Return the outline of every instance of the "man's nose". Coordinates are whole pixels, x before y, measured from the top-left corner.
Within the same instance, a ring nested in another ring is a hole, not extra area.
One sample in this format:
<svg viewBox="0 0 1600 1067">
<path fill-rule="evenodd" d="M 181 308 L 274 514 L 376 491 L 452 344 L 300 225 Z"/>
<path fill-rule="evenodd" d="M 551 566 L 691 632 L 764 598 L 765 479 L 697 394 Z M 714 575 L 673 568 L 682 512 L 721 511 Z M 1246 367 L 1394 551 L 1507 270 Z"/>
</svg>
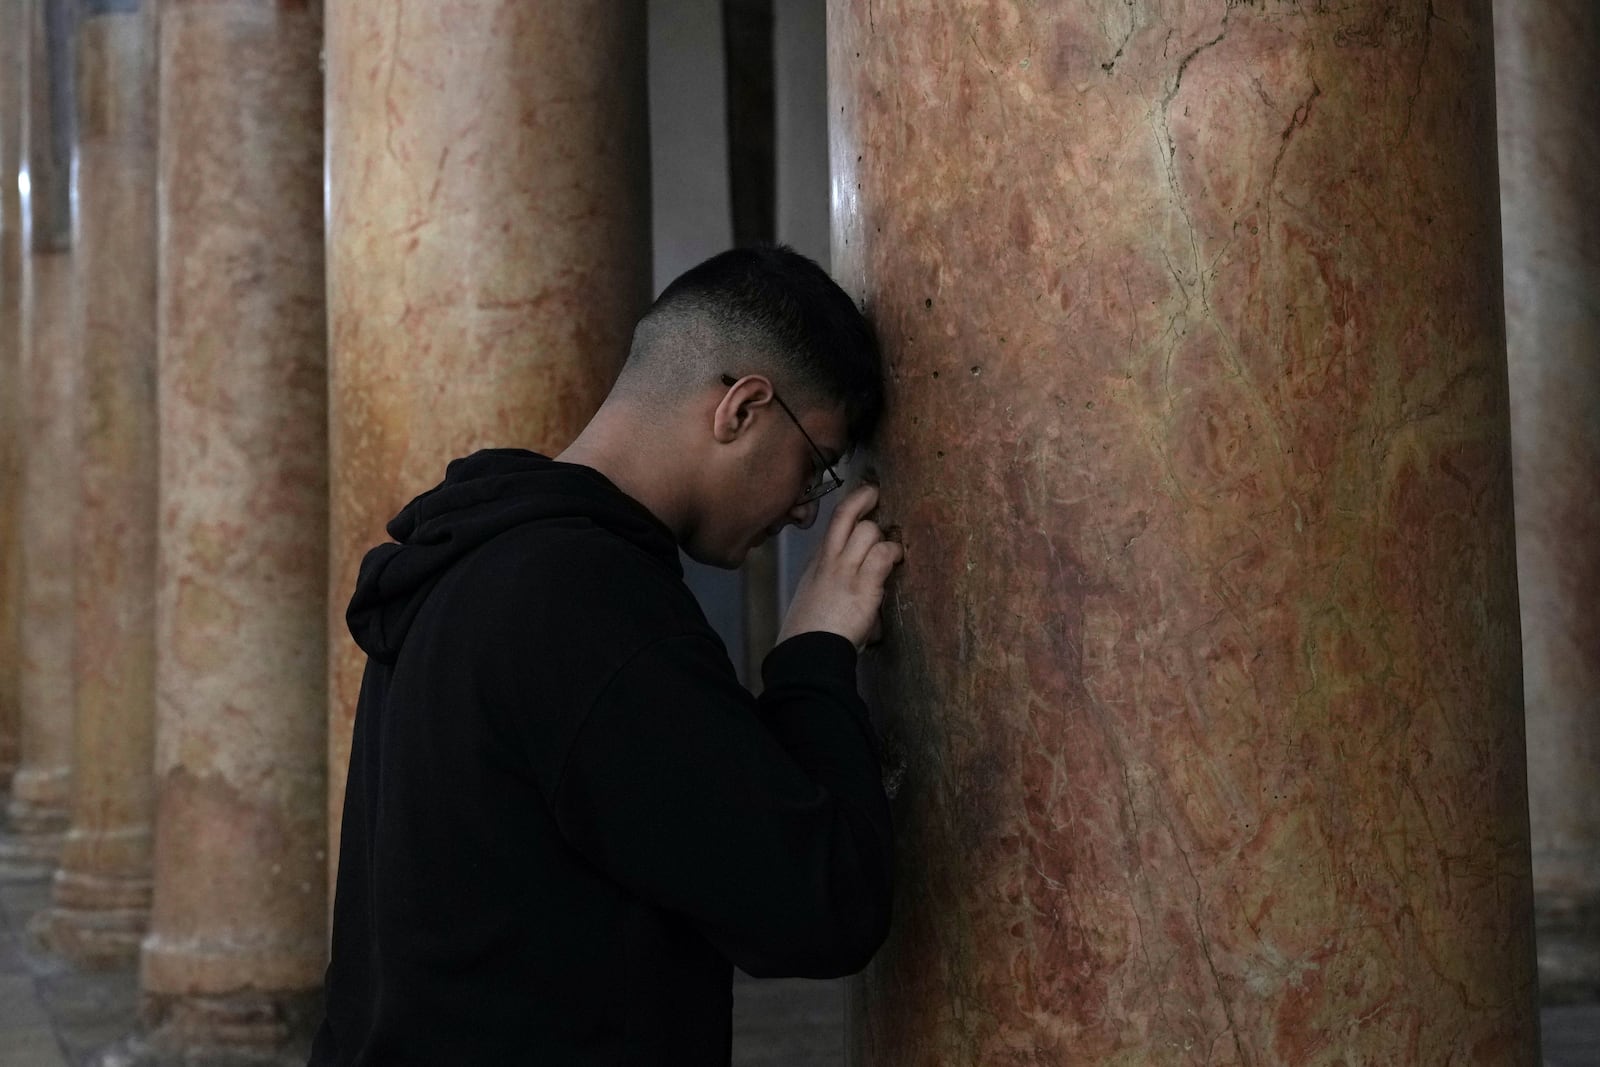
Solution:
<svg viewBox="0 0 1600 1067">
<path fill-rule="evenodd" d="M 804 530 L 810 528 L 815 521 L 819 510 L 819 503 L 816 499 L 793 506 L 788 513 L 789 518 L 797 528 Z"/>
</svg>

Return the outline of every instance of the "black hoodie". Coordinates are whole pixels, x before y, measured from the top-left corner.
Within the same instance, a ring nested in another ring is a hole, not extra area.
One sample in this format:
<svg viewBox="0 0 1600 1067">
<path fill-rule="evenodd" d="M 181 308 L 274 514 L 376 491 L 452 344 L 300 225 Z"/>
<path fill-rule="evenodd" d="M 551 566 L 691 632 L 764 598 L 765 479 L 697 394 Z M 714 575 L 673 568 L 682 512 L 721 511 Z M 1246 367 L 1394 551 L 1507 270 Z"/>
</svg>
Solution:
<svg viewBox="0 0 1600 1067">
<path fill-rule="evenodd" d="M 757 976 L 833 977 L 860 969 L 886 935 L 890 900 L 891 826 L 865 709 L 855 689 L 855 649 L 840 636 L 810 632 L 785 641 L 766 658 L 759 701 L 740 686 L 723 647 L 684 583 L 672 534 L 657 518 L 594 470 L 515 450 L 489 450 L 450 463 L 444 483 L 412 501 L 387 528 L 396 541 L 367 553 L 346 618 L 368 660 L 358 704 L 344 813 L 325 1018 L 310 1061 L 313 1066 L 561 1064 L 726 1064 L 730 1052 L 731 964 Z"/>
</svg>

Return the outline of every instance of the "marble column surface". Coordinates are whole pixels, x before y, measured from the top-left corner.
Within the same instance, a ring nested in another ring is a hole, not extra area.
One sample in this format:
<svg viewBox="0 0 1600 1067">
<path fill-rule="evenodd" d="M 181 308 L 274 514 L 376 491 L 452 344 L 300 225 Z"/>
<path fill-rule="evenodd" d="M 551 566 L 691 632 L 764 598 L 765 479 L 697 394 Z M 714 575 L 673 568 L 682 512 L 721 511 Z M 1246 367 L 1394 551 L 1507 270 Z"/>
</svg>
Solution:
<svg viewBox="0 0 1600 1067">
<path fill-rule="evenodd" d="M 78 496 L 76 418 L 81 346 L 76 287 L 73 158 L 75 131 L 71 6 L 60 0 L 32 0 L 26 5 L 29 28 L 29 87 L 22 148 L 29 177 L 29 193 L 24 202 L 27 249 L 23 262 L 22 389 L 24 441 L 19 519 L 22 569 L 20 608 L 20 753 L 6 815 L 11 834 L 0 845 L 0 870 L 21 873 L 52 870 L 69 814 L 73 715 L 73 548 Z"/>
<path fill-rule="evenodd" d="M 20 560 L 18 512 L 21 504 L 21 370 L 20 366 L 22 218 L 18 185 L 23 93 L 27 68 L 23 17 L 25 12 L 24 0 L 0 0 L 0 794 L 8 787 L 17 762 L 20 723 L 19 692 L 18 602 L 20 595 Z"/>
<path fill-rule="evenodd" d="M 1496 3 L 1496 37 L 1501 193 L 1505 256 L 1505 297 L 1513 424 L 1512 432 L 1529 766 L 1533 866 L 1541 989 L 1547 1000 L 1600 999 L 1600 612 L 1600 340 L 1600 216 L 1593 187 L 1600 162 L 1600 8 L 1588 0 L 1554 0 L 1541 4 Z"/>
<path fill-rule="evenodd" d="M 1332 1065 L 1536 1065 L 1538 1042 L 1498 226 L 1491 10 L 1487 0 L 1351 0 L 1338 4 L 836 0 L 828 10 L 834 267 L 875 317 L 886 351 L 891 409 L 874 457 L 907 559 L 886 602 L 886 642 L 867 672 L 897 762 L 898 897 L 891 939 L 852 991 L 852 1040 L 859 1064 Z"/>
<path fill-rule="evenodd" d="M 159 11 L 159 251 L 160 457 L 155 880 L 150 927 L 141 956 L 141 983 L 156 1044 L 184 1047 L 273 1047 L 289 1037 L 308 992 L 318 989 L 325 960 L 325 824 L 326 356 L 322 238 L 321 5 L 257 0 L 168 0 Z"/>
<path fill-rule="evenodd" d="M 447 6 L 351 0 L 329 7 L 327 58 L 331 480 L 329 812 L 335 854 L 350 736 L 363 661 L 342 621 L 362 553 L 386 539 L 384 524 L 413 496 L 438 482 L 449 459 L 484 446 L 514 446 L 554 452 L 564 448 L 602 401 L 626 352 L 632 324 L 651 294 L 643 3 L 596 0 L 534 5 L 511 0 L 469 0 Z"/>
<path fill-rule="evenodd" d="M 155 128 L 155 24 L 153 0 L 85 14 L 78 39 L 80 259 L 83 282 L 83 389 L 79 403 L 80 507 L 76 552 L 74 772 L 72 814 L 53 888 L 53 906 L 37 917 L 34 928 L 51 948 L 82 965 L 102 965 L 134 961 L 148 916 L 150 887 L 155 646 L 154 628 L 157 518 Z"/>
</svg>

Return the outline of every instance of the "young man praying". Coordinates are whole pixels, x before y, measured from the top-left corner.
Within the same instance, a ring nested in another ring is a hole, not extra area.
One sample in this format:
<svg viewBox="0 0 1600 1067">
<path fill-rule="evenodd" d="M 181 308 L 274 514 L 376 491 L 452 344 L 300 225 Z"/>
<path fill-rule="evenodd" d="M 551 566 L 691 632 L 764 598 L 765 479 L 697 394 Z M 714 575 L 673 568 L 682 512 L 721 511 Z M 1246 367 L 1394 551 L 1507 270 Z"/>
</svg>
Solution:
<svg viewBox="0 0 1600 1067">
<path fill-rule="evenodd" d="M 885 583 L 903 553 L 870 519 L 878 490 L 862 485 L 842 500 L 792 602 L 755 699 L 740 685 L 724 648 L 682 579 L 678 553 L 728 569 L 787 524 L 810 525 L 844 455 L 870 434 L 884 404 L 879 354 L 868 323 L 820 266 L 784 248 L 724 252 L 672 282 L 637 326 L 628 358 L 608 399 L 574 443 L 554 459 L 519 450 L 488 450 L 450 463 L 444 482 L 404 507 L 363 563 L 347 622 L 368 659 L 357 711 L 344 813 L 325 1019 L 311 1057 L 313 1067 L 536 1064 L 721 1065 L 730 1059 L 731 967 L 759 976 L 833 977 L 860 970 L 886 936 L 890 908 L 891 826 L 867 711 L 856 691 L 856 655 L 874 634 Z"/>
</svg>

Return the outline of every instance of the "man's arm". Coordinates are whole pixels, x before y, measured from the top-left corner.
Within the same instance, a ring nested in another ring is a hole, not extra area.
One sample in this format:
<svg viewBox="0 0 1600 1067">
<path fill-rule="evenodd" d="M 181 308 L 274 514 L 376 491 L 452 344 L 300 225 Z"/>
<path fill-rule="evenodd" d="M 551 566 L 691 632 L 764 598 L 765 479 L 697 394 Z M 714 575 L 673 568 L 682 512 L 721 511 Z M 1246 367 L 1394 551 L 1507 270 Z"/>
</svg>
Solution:
<svg viewBox="0 0 1600 1067">
<path fill-rule="evenodd" d="M 595 863 L 643 897 L 686 916 L 730 959 L 752 975 L 829 977 L 859 970 L 886 936 L 891 896 L 892 844 L 890 817 L 867 711 L 855 688 L 856 651 L 874 636 L 885 581 L 903 554 L 867 517 L 877 503 L 877 488 L 866 485 L 851 493 L 836 511 L 823 544 L 806 570 L 775 649 L 763 664 L 765 689 L 758 703 L 738 684 L 722 648 L 706 636 L 674 637 L 646 646 L 616 673 L 588 715 L 569 753 L 555 796 L 557 819 L 569 841 Z"/>
<path fill-rule="evenodd" d="M 838 635 L 811 631 L 778 646 L 763 665 L 767 688 L 759 703 L 739 685 L 720 646 L 704 635 L 673 637 L 647 646 L 625 665 L 592 708 L 571 749 L 553 798 L 556 817 L 565 838 L 587 859 L 641 898 L 687 918 L 736 965 L 756 976 L 832 977 L 861 969 L 887 933 L 892 859 L 890 817 L 863 705 L 854 689 L 855 650 Z"/>
</svg>

